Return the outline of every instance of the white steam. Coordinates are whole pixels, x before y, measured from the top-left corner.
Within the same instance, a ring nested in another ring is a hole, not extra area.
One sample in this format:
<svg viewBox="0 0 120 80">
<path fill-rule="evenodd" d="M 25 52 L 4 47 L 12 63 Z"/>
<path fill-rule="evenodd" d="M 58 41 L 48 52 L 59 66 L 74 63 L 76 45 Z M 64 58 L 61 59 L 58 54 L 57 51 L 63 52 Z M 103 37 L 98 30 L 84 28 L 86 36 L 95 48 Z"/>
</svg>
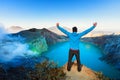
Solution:
<svg viewBox="0 0 120 80">
<path fill-rule="evenodd" d="M 24 39 L 25 40 L 23 37 L 19 36 L 15 37 L 8 35 L 3 27 L 0 27 L 0 63 L 8 62 L 16 58 L 17 57 L 21 57 L 32 56 L 36 54 L 37 53 L 32 52 L 29 48 L 28 44 L 24 43 Z"/>
</svg>

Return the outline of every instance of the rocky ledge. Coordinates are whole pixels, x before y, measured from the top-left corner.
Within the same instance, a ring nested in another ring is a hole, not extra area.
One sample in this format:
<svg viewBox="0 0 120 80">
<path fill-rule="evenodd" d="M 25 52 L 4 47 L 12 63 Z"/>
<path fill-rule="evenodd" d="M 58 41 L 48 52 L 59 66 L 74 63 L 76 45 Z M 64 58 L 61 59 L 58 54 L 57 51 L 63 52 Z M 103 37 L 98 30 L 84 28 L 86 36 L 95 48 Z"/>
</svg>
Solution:
<svg viewBox="0 0 120 80">
<path fill-rule="evenodd" d="M 99 80 L 106 79 L 108 78 L 106 78 L 101 74 L 92 70 L 91 69 L 86 67 L 86 66 L 83 65 L 81 68 L 81 70 L 79 73 L 77 70 L 77 63 L 75 60 L 71 68 L 71 71 L 67 71 L 67 65 L 66 63 L 63 67 L 65 68 L 63 68 L 65 73 L 66 73 L 67 78 L 65 79 L 68 80 Z M 101 77 L 100 78 L 100 76 L 101 76 Z M 108 80 L 109 80 L 110 79 L 108 79 Z"/>
</svg>

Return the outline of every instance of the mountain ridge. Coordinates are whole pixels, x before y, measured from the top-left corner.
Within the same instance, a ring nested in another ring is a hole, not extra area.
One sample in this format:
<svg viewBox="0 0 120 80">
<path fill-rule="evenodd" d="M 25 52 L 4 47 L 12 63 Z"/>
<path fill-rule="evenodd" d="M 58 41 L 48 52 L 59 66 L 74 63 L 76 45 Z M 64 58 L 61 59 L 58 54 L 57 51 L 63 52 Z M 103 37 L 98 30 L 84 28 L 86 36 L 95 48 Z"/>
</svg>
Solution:
<svg viewBox="0 0 120 80">
<path fill-rule="evenodd" d="M 44 37 L 45 38 L 48 45 L 55 44 L 57 42 L 61 41 L 66 40 L 66 36 L 62 36 L 50 31 L 51 30 L 49 30 L 45 28 L 40 29 L 32 28 L 30 29 L 21 31 L 17 33 L 11 34 L 14 35 L 19 35 L 23 37 L 28 39 L 32 39 L 33 36 L 33 39 L 37 37 Z"/>
</svg>

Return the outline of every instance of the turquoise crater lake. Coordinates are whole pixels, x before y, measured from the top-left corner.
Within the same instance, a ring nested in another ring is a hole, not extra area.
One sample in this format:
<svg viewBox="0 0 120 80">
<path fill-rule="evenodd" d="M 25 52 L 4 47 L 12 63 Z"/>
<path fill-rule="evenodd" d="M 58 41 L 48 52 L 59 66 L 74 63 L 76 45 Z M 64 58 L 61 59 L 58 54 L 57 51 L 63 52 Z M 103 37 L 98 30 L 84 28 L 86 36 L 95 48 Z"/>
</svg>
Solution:
<svg viewBox="0 0 120 80">
<path fill-rule="evenodd" d="M 103 55 L 103 54 L 101 50 L 101 49 L 96 46 L 89 43 L 85 43 L 83 41 L 80 45 L 80 55 L 81 63 L 91 69 L 95 71 L 97 71 L 101 72 L 106 76 L 110 78 L 119 79 L 120 79 L 120 71 L 119 71 L 112 66 L 98 59 Z M 69 43 L 67 42 L 60 42 L 62 43 L 58 43 L 54 45 L 53 44 L 45 54 L 44 52 L 44 56 L 48 57 L 49 59 L 57 63 L 58 63 L 59 66 L 62 66 L 67 63 L 68 59 L 69 45 Z M 76 59 L 74 55 L 73 60 L 75 60 Z"/>
</svg>

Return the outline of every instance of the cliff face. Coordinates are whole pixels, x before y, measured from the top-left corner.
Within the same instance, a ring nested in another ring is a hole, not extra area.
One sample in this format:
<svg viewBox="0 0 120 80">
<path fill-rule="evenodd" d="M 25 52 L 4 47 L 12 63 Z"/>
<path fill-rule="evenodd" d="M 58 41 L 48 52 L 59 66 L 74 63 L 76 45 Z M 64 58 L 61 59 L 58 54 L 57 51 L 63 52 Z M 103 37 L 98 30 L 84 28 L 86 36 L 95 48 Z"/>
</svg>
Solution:
<svg viewBox="0 0 120 80">
<path fill-rule="evenodd" d="M 90 42 L 99 46 L 104 52 L 104 54 L 101 58 L 101 60 L 104 60 L 108 63 L 113 65 L 118 69 L 120 69 L 120 35 L 106 35 L 98 37 L 85 38 L 82 40 Z"/>
</svg>

